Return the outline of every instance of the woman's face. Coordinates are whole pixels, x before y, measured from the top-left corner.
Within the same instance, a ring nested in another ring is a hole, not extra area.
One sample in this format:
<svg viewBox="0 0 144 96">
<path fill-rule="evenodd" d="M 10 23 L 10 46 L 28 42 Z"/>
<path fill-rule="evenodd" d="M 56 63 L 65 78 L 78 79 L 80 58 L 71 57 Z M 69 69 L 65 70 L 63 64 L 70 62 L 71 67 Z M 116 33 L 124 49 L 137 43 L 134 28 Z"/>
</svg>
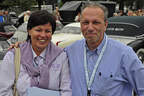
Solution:
<svg viewBox="0 0 144 96">
<path fill-rule="evenodd" d="M 50 23 L 46 23 L 48 24 L 40 25 L 34 27 L 30 30 L 28 30 L 29 34 L 31 38 L 32 47 L 36 53 L 39 52 L 37 53 L 41 53 L 48 45 L 51 40 L 52 36 L 52 27 Z"/>
</svg>

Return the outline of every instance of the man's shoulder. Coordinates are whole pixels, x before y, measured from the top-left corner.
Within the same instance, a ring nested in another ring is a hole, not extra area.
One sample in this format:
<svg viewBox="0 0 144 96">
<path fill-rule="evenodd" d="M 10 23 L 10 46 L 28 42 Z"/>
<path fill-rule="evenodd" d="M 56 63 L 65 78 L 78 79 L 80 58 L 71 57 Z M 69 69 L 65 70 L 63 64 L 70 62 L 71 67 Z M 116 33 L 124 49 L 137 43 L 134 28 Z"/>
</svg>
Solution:
<svg viewBox="0 0 144 96">
<path fill-rule="evenodd" d="M 83 38 L 82 40 L 78 40 L 72 44 L 66 47 L 67 48 L 79 47 L 82 46 L 85 40 Z"/>
<path fill-rule="evenodd" d="M 121 49 L 121 51 L 125 51 L 130 49 L 131 51 L 131 47 L 119 41 L 111 39 L 110 37 L 108 40 L 108 47 L 113 50 L 115 49 L 120 51 Z"/>
</svg>

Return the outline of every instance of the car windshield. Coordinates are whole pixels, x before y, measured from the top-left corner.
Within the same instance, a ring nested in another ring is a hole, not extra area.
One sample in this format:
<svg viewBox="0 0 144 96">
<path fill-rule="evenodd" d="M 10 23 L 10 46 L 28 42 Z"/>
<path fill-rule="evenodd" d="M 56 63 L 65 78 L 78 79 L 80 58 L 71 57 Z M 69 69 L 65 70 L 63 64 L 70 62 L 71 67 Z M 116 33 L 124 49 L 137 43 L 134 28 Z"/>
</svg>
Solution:
<svg viewBox="0 0 144 96">
<path fill-rule="evenodd" d="M 139 31 L 139 26 L 133 25 L 135 24 L 125 23 L 116 23 L 110 22 L 108 25 L 108 27 L 106 31 L 107 34 L 110 35 L 114 35 L 125 36 L 129 36 L 133 37 L 134 36 L 140 35 L 143 33 Z"/>
<path fill-rule="evenodd" d="M 73 27 L 67 26 L 69 27 L 64 27 L 61 31 L 61 33 L 66 33 L 79 34 L 81 33 L 80 27 Z"/>
</svg>

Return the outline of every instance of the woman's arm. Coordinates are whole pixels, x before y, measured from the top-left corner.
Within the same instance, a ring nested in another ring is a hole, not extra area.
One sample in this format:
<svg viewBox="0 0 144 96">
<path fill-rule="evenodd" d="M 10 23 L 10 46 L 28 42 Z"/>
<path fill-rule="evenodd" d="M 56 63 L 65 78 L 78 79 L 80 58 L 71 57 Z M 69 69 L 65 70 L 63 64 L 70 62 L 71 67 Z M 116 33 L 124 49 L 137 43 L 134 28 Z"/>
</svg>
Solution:
<svg viewBox="0 0 144 96">
<path fill-rule="evenodd" d="M 62 59 L 60 60 L 64 60 L 62 62 L 62 68 L 60 78 L 60 82 L 61 80 L 60 84 L 61 96 L 72 96 L 71 83 L 70 77 L 70 73 L 68 59 L 66 55 L 65 53 L 63 57 L 61 57 Z"/>
<path fill-rule="evenodd" d="M 15 77 L 14 62 L 14 56 L 13 52 L 9 51 L 8 51 L 4 57 L 4 58 L 1 64 L 0 65 L 0 96 L 13 96 L 12 91 L 13 93 L 12 89 L 12 86 L 14 82 Z"/>
</svg>

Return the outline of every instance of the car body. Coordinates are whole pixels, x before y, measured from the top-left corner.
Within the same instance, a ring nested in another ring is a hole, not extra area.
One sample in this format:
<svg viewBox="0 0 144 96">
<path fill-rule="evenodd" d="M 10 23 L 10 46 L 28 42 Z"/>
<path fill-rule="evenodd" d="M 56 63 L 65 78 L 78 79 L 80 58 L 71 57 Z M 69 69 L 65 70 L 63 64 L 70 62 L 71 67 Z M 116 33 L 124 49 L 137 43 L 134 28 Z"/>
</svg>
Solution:
<svg viewBox="0 0 144 96">
<path fill-rule="evenodd" d="M 2 60 L 8 49 L 10 45 L 7 40 L 12 37 L 16 30 L 16 29 L 12 24 L 8 23 L 0 23 L 0 60 Z"/>
<path fill-rule="evenodd" d="M 6 40 L 10 38 L 14 33 L 16 31 L 16 27 L 9 23 L 0 23 L 0 40 Z"/>
<path fill-rule="evenodd" d="M 141 22 L 144 18 L 143 16 L 115 16 L 117 17 L 112 17 L 108 19 L 109 22 L 106 33 L 110 37 L 116 40 L 120 41 L 125 44 L 127 44 L 137 39 L 137 37 L 141 36 L 144 32 L 144 31 L 142 31 L 144 28 L 140 25 L 143 25 L 144 22 Z"/>
<path fill-rule="evenodd" d="M 79 22 L 74 22 L 76 23 L 71 23 L 66 25 L 60 30 L 55 32 L 52 37 L 52 41 L 57 45 L 63 48 L 71 44 L 77 40 L 79 40 L 83 38 L 82 33 L 81 35 L 80 24 Z"/>
<path fill-rule="evenodd" d="M 9 43 L 12 44 L 16 43 L 17 42 L 21 42 L 26 40 L 27 36 L 27 22 L 24 23 L 18 27 L 13 36 L 9 39 L 8 40 Z"/>
<path fill-rule="evenodd" d="M 142 36 L 133 41 L 127 44 L 133 48 L 133 49 L 137 54 L 139 59 L 144 63 L 144 37 Z"/>
<path fill-rule="evenodd" d="M 6 40 L 1 40 L 0 43 L 0 60 L 3 60 L 3 58 L 7 51 L 10 45 L 9 44 Z"/>
<path fill-rule="evenodd" d="M 139 58 L 143 63 L 144 61 L 144 49 L 143 51 L 144 47 L 144 16 L 115 16 L 117 17 L 112 17 L 108 19 L 109 21 L 108 27 L 106 32 L 108 35 L 110 37 L 116 40 L 118 40 L 127 45 L 133 48 L 133 49 L 137 54 Z"/>
<path fill-rule="evenodd" d="M 17 20 L 18 20 L 18 16 L 17 16 L 16 12 L 12 12 L 14 11 L 10 12 L 9 13 L 12 24 L 16 24 Z"/>
</svg>

